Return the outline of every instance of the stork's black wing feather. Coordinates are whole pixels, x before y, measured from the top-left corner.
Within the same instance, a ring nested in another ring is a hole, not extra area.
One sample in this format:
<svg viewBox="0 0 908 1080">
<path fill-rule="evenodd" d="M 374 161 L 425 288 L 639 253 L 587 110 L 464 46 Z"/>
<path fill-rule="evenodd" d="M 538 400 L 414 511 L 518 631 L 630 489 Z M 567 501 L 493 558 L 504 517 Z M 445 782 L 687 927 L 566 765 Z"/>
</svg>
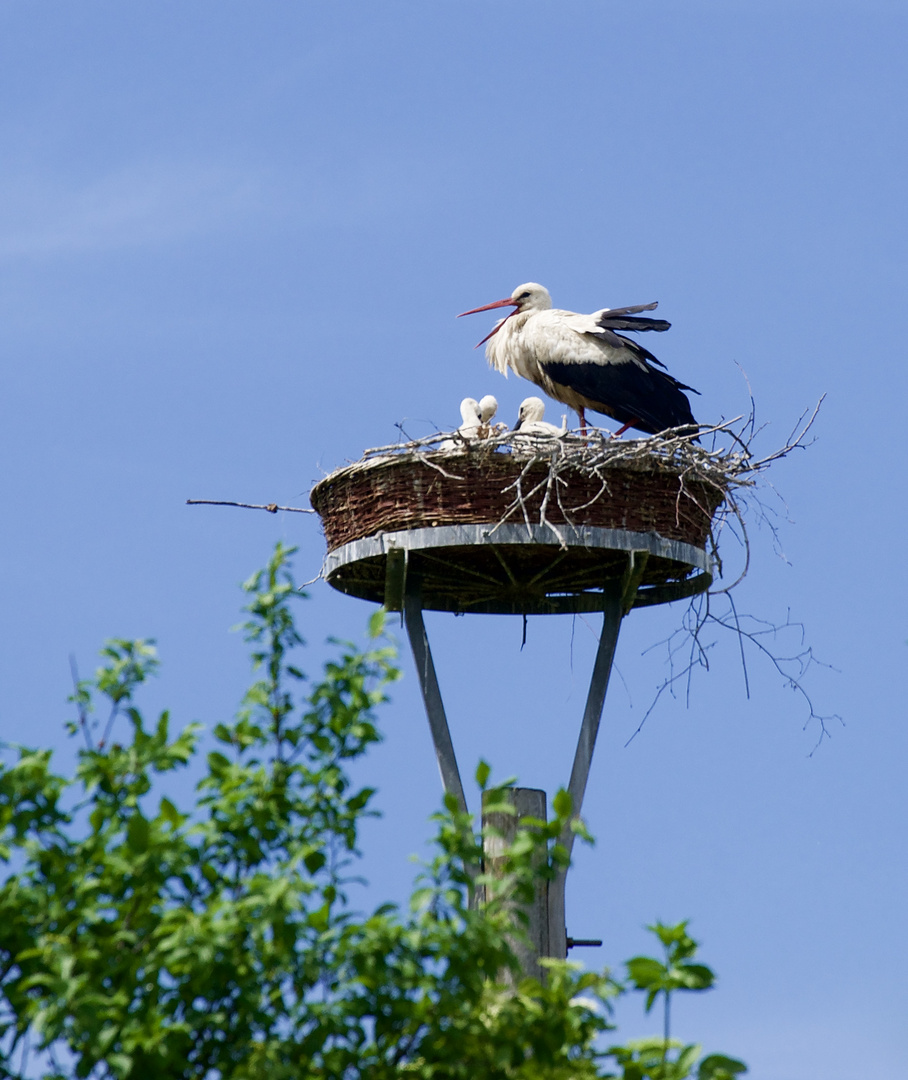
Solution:
<svg viewBox="0 0 908 1080">
<path fill-rule="evenodd" d="M 556 383 L 569 388 L 589 400 L 597 411 L 652 435 L 671 428 L 697 424 L 683 390 L 692 390 L 666 373 L 656 370 L 646 363 L 640 364 L 629 356 L 627 360 L 608 363 L 542 361 L 540 365 L 545 374 Z M 635 342 L 626 342 L 637 352 L 641 351 Z"/>
<path fill-rule="evenodd" d="M 604 309 L 604 312 L 610 315 L 625 315 L 638 314 L 643 311 L 655 310 L 658 306 L 658 302 L 654 301 L 647 304 L 621 307 L 608 309 Z"/>
<path fill-rule="evenodd" d="M 613 316 L 610 312 L 600 317 L 596 324 L 606 329 L 620 329 L 636 331 L 652 331 L 663 332 L 671 328 L 671 323 L 665 320 L 631 316 Z"/>
<path fill-rule="evenodd" d="M 602 329 L 615 330 L 622 329 L 636 331 L 654 331 L 663 332 L 669 329 L 671 325 L 668 321 L 660 319 L 642 318 L 631 318 L 643 311 L 653 310 L 658 306 L 658 302 L 653 302 L 649 304 L 623 307 L 603 310 L 597 323 Z"/>
<path fill-rule="evenodd" d="M 634 340 L 618 334 L 614 335 L 622 346 L 629 348 L 632 353 L 640 359 L 657 365 L 665 370 L 666 365 L 641 344 Z M 662 377 L 667 379 L 679 389 L 693 392 L 699 396 L 700 392 L 692 387 L 679 381 L 666 373 Z M 654 376 L 661 373 L 654 372 Z"/>
<path fill-rule="evenodd" d="M 661 367 L 665 366 L 654 355 L 635 342 L 614 332 L 618 330 L 664 332 L 672 325 L 667 321 L 634 316 L 636 312 L 655 309 L 657 302 L 649 304 L 607 310 L 602 313 L 596 323 L 600 330 L 588 332 L 586 336 L 594 337 L 615 348 L 630 346 L 631 350 Z"/>
</svg>

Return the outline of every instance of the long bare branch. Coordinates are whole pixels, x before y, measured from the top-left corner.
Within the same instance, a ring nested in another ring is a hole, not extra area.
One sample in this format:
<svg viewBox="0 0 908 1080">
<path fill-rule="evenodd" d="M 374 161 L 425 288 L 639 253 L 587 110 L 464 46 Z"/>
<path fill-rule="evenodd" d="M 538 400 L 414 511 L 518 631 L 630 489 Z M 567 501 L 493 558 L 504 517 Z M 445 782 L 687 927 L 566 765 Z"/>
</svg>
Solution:
<svg viewBox="0 0 908 1080">
<path fill-rule="evenodd" d="M 264 510 L 275 515 L 278 511 L 312 514 L 317 512 L 313 509 L 283 506 L 275 503 L 263 504 L 250 504 L 239 502 L 220 500 L 194 499 L 186 499 L 186 505 L 212 505 Z"/>
</svg>

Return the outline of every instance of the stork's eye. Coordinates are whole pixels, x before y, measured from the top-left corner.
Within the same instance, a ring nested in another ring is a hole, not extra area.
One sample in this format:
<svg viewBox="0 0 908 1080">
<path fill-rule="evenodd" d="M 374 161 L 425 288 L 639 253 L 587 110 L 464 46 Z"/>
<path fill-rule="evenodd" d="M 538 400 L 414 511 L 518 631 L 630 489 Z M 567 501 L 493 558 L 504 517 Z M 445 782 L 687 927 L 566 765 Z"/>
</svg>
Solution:
<svg viewBox="0 0 908 1080">
<path fill-rule="evenodd" d="M 525 291 L 517 298 L 521 300 L 524 299 L 529 298 L 531 294 L 530 293 L 529 291 Z"/>
</svg>

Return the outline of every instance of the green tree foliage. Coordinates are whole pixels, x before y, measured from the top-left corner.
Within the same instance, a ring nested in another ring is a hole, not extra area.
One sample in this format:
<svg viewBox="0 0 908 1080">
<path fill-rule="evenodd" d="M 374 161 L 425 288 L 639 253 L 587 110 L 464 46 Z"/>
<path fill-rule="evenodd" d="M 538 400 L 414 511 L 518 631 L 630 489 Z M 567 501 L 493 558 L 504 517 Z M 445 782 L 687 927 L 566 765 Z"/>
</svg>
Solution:
<svg viewBox="0 0 908 1080">
<path fill-rule="evenodd" d="M 357 826 L 370 807 L 374 791 L 352 784 L 348 766 L 379 739 L 375 713 L 398 674 L 393 648 L 381 641 L 381 617 L 371 621 L 372 642 L 365 652 L 343 642 L 312 684 L 292 661 L 302 642 L 291 611 L 297 592 L 288 568 L 291 552 L 279 546 L 267 567 L 248 580 L 245 635 L 251 645 L 254 680 L 234 721 L 215 726 L 212 747 L 204 758 L 197 724 L 172 736 L 167 712 L 148 723 L 134 702 L 136 690 L 158 666 L 152 642 L 110 641 L 95 677 L 79 683 L 72 698 L 85 744 L 72 778 L 53 773 L 49 752 L 9 746 L 0 774 L 0 998 L 0 1076 L 134 1080 L 294 1080 L 419 1077 L 428 1080 L 620 1077 L 663 1080 L 691 1076 L 700 1050 L 668 1040 L 600 1049 L 618 982 L 565 962 L 548 961 L 545 984 L 521 977 L 512 949 L 516 914 L 539 875 L 552 876 L 566 856 L 556 840 L 572 812 L 566 795 L 556 796 L 552 822 L 525 821 L 496 879 L 481 874 L 482 841 L 471 819 L 448 801 L 436 820 L 436 851 L 404 913 L 388 904 L 365 916 L 353 912 L 344 888 L 357 853 Z M 628 964 L 631 982 L 655 997 L 711 985 L 711 971 L 688 964 L 683 923 L 670 941 L 667 963 L 636 958 Z M 193 805 L 181 808 L 165 794 L 166 775 L 191 764 L 201 773 Z M 743 1065 L 714 1055 L 699 1063 L 699 1080 L 730 1080 Z M 477 883 L 486 897 L 481 911 L 469 904 Z M 476 778 L 485 787 L 490 771 L 483 763 Z M 604 1073 L 608 1059 L 623 1071 Z"/>
<path fill-rule="evenodd" d="M 710 1055 L 700 1060 L 701 1046 L 694 1044 L 685 1044 L 670 1037 L 670 1008 L 672 995 L 678 991 L 701 991 L 711 989 L 716 979 L 710 967 L 692 961 L 699 945 L 688 934 L 686 920 L 673 926 L 660 923 L 647 927 L 660 940 L 664 955 L 662 960 L 646 956 L 637 956 L 626 962 L 628 982 L 632 988 L 646 992 L 644 1009 L 648 1014 L 661 994 L 663 1001 L 663 1036 L 633 1041 L 624 1046 L 613 1046 L 609 1052 L 624 1071 L 606 1075 L 617 1080 L 682 1080 L 692 1075 L 695 1067 L 697 1080 L 731 1080 L 748 1069 L 741 1061 L 721 1055 Z"/>
</svg>

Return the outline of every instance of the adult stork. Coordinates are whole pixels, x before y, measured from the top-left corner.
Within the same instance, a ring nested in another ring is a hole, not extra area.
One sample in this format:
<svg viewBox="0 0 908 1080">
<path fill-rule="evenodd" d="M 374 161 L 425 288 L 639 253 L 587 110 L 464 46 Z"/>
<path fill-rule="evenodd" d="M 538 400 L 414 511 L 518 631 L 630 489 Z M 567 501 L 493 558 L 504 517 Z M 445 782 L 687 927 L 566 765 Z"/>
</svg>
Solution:
<svg viewBox="0 0 908 1080">
<path fill-rule="evenodd" d="M 699 393 L 660 369 L 665 366 L 642 345 L 616 331 L 665 331 L 671 326 L 667 321 L 639 316 L 640 312 L 654 310 L 658 303 L 595 311 L 587 315 L 553 308 L 549 291 L 535 282 L 518 286 L 509 297 L 462 313 L 466 315 L 507 306 L 515 308 L 478 344 L 488 343 L 485 351 L 490 365 L 506 376 L 509 369 L 536 384 L 551 397 L 577 411 L 582 430 L 586 430 L 585 410 L 603 413 L 623 424 L 616 436 L 633 427 L 653 435 L 674 427 L 697 427 L 685 390 Z"/>
</svg>

